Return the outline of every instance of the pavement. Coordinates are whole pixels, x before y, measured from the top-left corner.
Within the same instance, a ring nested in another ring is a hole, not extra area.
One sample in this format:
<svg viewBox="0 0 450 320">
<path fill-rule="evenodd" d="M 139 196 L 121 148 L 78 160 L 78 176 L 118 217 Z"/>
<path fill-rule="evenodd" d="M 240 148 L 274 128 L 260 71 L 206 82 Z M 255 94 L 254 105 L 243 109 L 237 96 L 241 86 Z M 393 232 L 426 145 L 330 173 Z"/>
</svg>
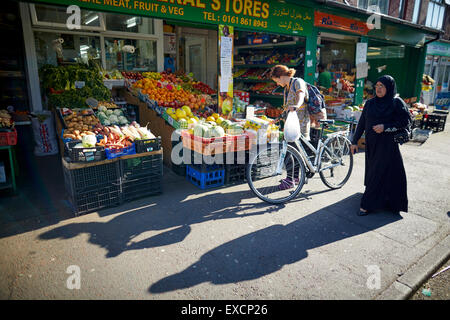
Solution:
<svg viewBox="0 0 450 320">
<path fill-rule="evenodd" d="M 450 134 L 448 124 L 446 130 L 432 135 L 424 144 L 409 143 L 401 146 L 408 182 L 409 211 L 396 216 L 389 212 L 380 212 L 361 217 L 356 215 L 363 191 L 364 153 L 356 153 L 352 177 L 341 190 L 329 190 L 317 176 L 310 179 L 296 199 L 282 206 L 267 205 L 256 198 L 245 183 L 202 191 L 165 167 L 163 194 L 137 200 L 123 205 L 76 217 L 71 212 L 65 195 L 59 156 L 39 158 L 23 155 L 19 195 L 0 194 L 0 299 L 21 300 L 25 299 L 62 300 L 96 299 L 201 300 L 375 300 L 407 299 L 450 257 L 450 170 L 448 166 Z"/>
</svg>

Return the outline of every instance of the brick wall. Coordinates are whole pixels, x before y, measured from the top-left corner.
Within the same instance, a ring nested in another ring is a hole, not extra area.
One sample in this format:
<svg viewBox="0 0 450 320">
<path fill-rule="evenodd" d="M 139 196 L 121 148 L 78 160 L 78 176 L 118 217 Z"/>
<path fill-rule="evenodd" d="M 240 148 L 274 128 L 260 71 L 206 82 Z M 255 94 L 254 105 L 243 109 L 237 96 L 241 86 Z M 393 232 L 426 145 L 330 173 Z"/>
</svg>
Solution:
<svg viewBox="0 0 450 320">
<path fill-rule="evenodd" d="M 410 21 L 411 22 L 413 17 L 415 2 L 415 0 L 407 0 L 405 5 L 404 14 L 404 20 Z"/>
<path fill-rule="evenodd" d="M 399 12 L 400 0 L 390 0 L 389 2 L 388 15 L 393 17 L 398 18 L 399 14 Z"/>
<path fill-rule="evenodd" d="M 445 33 L 443 36 L 444 39 L 449 40 L 450 40 L 450 6 L 447 6 L 446 9 L 444 21 L 444 25 L 443 30 L 444 28 Z"/>
<path fill-rule="evenodd" d="M 429 0 L 422 0 L 422 4 L 420 10 L 418 22 L 418 24 L 423 25 L 425 25 L 427 15 Z"/>
</svg>

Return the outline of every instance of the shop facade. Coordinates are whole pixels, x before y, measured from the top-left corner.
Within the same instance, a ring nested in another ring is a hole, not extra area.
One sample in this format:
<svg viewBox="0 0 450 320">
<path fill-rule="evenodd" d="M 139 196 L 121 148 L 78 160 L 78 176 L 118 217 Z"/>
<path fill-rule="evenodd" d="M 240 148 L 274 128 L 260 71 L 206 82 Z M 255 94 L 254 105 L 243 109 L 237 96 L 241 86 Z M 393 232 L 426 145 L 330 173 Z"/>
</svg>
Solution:
<svg viewBox="0 0 450 320">
<path fill-rule="evenodd" d="M 132 196 L 148 194 L 147 190 L 160 192 L 152 186 L 161 185 L 162 163 L 184 176 L 192 177 L 205 174 L 173 160 L 175 144 L 183 141 L 180 151 L 189 150 L 211 157 L 212 138 L 220 138 L 223 153 L 248 151 L 257 139 L 278 143 L 282 137 L 282 128 L 270 123 L 269 119 L 280 115 L 283 103 L 283 89 L 264 76 L 265 71 L 277 64 L 284 64 L 296 70 L 296 76 L 318 85 L 325 97 L 329 117 L 340 121 L 327 129 L 325 134 L 347 130 L 358 120 L 364 100 L 371 97 L 375 80 L 381 75 L 390 74 L 397 80 L 399 94 L 406 100 L 419 96 L 425 57 L 424 45 L 435 34 L 387 21 L 378 29 L 369 29 L 366 15 L 320 5 L 315 1 L 293 2 L 288 1 L 194 0 L 150 0 L 144 1 L 108 0 L 78 1 L 36 0 L 20 3 L 31 111 L 52 110 L 56 124 L 56 132 L 65 172 L 66 188 L 72 192 L 72 202 L 78 202 L 93 185 L 79 191 L 73 188 L 73 172 L 87 168 L 115 167 L 122 177 L 114 177 L 104 189 L 107 194 L 113 187 L 115 195 L 108 204 L 116 204 L 131 198 L 121 190 L 133 190 L 125 184 L 133 173 L 126 170 L 129 164 L 157 158 L 157 171 L 150 177 L 139 177 L 141 189 L 130 191 Z M 219 179 L 209 186 L 221 186 L 235 178 L 245 180 L 245 165 L 223 167 Z M 126 129 L 125 140 L 114 126 L 129 126 L 132 122 L 151 131 L 140 135 L 147 145 Z M 95 151 L 89 156 L 75 152 L 85 135 L 96 137 Z M 77 110 L 73 101 L 77 100 L 76 107 L 85 107 L 85 100 L 95 94 L 101 105 L 91 104 L 89 110 Z M 116 179 L 120 180 L 120 191 L 116 191 Z M 320 64 L 328 75 L 318 70 Z M 327 84 L 322 83 L 325 75 L 329 80 Z M 242 137 L 244 144 L 234 143 Z M 72 156 L 78 161 L 65 161 Z M 72 100 L 61 99 L 69 94 Z"/>
<path fill-rule="evenodd" d="M 433 85 L 425 87 L 422 94 L 423 103 L 428 104 L 433 104 L 438 96 L 444 95 L 449 92 L 450 78 L 450 43 L 441 41 L 432 43 L 427 46 L 427 52 L 424 70 L 424 74 L 430 76 L 434 81 Z"/>
</svg>

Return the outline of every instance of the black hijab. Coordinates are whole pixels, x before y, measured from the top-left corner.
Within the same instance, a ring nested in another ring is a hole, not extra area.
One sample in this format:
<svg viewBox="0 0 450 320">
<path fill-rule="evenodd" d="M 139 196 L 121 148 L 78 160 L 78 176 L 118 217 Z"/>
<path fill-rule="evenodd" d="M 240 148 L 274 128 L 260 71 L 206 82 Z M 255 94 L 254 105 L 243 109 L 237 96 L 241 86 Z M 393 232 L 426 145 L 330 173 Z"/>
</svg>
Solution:
<svg viewBox="0 0 450 320">
<path fill-rule="evenodd" d="M 378 78 L 375 84 L 378 82 L 382 83 L 386 88 L 386 93 L 384 97 L 380 98 L 376 95 L 373 99 L 373 104 L 372 108 L 373 114 L 377 116 L 377 117 L 381 117 L 386 116 L 394 112 L 394 99 L 397 92 L 396 89 L 396 83 L 393 77 L 385 75 L 379 78 Z"/>
</svg>

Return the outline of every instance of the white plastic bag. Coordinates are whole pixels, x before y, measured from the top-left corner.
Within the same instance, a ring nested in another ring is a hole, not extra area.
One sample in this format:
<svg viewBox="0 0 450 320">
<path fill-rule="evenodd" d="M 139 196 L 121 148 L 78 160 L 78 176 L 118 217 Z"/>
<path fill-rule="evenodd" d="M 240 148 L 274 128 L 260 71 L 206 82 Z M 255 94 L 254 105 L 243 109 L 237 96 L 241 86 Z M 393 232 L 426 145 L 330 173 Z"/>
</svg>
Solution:
<svg viewBox="0 0 450 320">
<path fill-rule="evenodd" d="M 299 119 L 296 111 L 290 111 L 288 114 L 285 124 L 284 129 L 284 136 L 286 141 L 289 142 L 293 142 L 299 139 L 301 133 Z"/>
</svg>

